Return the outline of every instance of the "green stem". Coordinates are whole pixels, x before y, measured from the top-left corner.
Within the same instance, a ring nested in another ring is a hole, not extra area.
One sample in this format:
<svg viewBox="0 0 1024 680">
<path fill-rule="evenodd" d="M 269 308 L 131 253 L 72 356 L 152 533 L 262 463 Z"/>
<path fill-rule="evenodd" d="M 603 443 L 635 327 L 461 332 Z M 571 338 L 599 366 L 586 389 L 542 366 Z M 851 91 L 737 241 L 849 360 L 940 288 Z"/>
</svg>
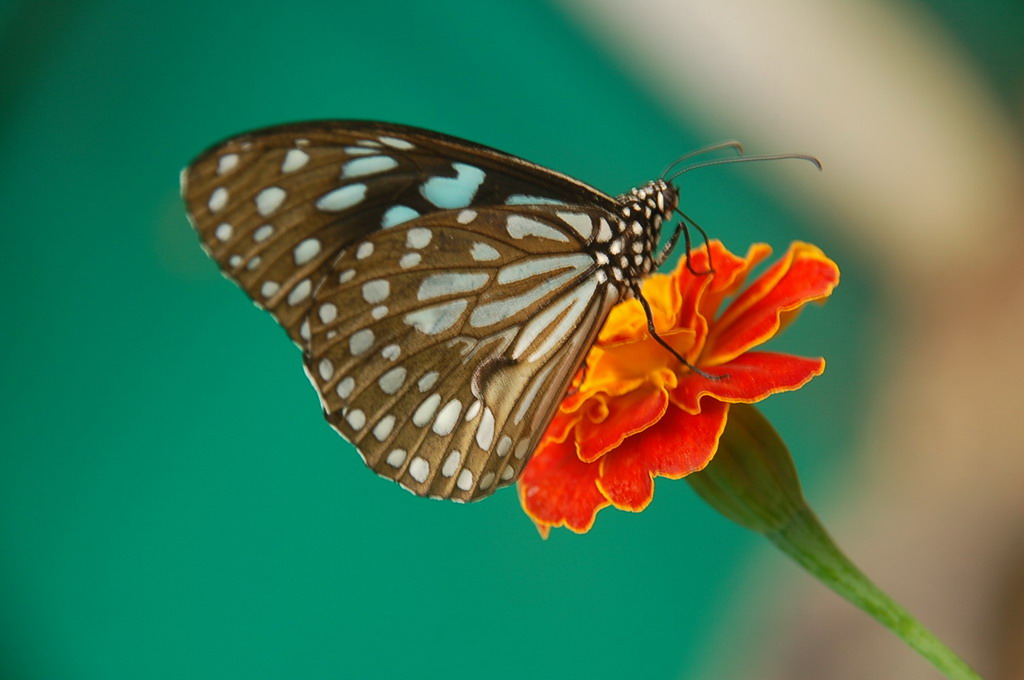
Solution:
<svg viewBox="0 0 1024 680">
<path fill-rule="evenodd" d="M 927 629 L 870 581 L 837 547 L 806 503 L 790 453 L 773 427 L 752 405 L 733 404 L 730 408 L 729 419 L 715 456 L 705 469 L 686 478 L 695 491 L 716 510 L 740 525 L 764 535 L 779 548 L 831 589 L 869 614 L 892 631 L 952 680 L 981 680 L 980 676 Z"/>
<path fill-rule="evenodd" d="M 882 591 L 839 550 L 810 509 L 805 506 L 787 525 L 767 536 L 776 546 L 834 591 L 869 614 L 896 634 L 937 668 L 950 680 L 981 680 L 981 676 L 903 608 Z"/>
</svg>

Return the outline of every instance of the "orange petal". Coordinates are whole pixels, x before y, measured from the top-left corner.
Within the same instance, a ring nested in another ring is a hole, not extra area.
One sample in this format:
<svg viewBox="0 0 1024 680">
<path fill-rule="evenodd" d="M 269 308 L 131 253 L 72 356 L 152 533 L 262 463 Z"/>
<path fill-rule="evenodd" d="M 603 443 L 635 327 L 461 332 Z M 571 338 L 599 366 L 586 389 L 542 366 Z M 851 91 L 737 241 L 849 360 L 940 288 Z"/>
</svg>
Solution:
<svg viewBox="0 0 1024 680">
<path fill-rule="evenodd" d="M 718 440 L 725 426 L 728 410 L 728 404 L 709 399 L 704 401 L 700 415 L 692 415 L 673 407 L 656 425 L 625 440 L 619 447 L 605 455 L 601 460 L 597 486 L 616 508 L 635 512 L 643 510 L 653 498 L 655 476 L 677 479 L 704 468 L 717 450 Z"/>
<path fill-rule="evenodd" d="M 700 300 L 699 313 L 706 319 L 714 319 L 723 300 L 736 294 L 744 284 L 747 277 L 753 269 L 772 253 L 770 245 L 759 243 L 750 246 L 746 255 L 742 259 L 734 256 L 722 247 L 723 253 L 711 252 L 715 257 L 713 264 L 715 271 L 713 281 Z"/>
<path fill-rule="evenodd" d="M 548 426 L 543 439 L 549 439 L 561 442 L 565 440 L 568 435 L 582 417 L 581 413 L 577 411 L 571 412 L 558 411 Z"/>
<path fill-rule="evenodd" d="M 589 530 L 593 524 L 597 511 L 610 504 L 595 485 L 600 464 L 583 462 L 577 457 L 574 443 L 571 438 L 565 442 L 546 441 L 539 447 L 529 461 L 518 482 L 519 498 L 524 511 L 537 524 L 542 536 L 546 536 L 549 528 L 564 526 L 579 534 Z"/>
<path fill-rule="evenodd" d="M 659 386 L 648 385 L 632 392 L 609 400 L 607 417 L 600 422 L 594 422 L 588 419 L 582 419 L 576 427 L 577 454 L 582 461 L 593 462 L 618 445 L 626 438 L 653 425 L 662 417 L 668 404 L 668 392 Z"/>
<path fill-rule="evenodd" d="M 614 307 L 600 333 L 598 341 L 599 345 L 613 345 L 638 340 L 647 336 L 647 320 L 641 304 L 636 299 L 629 299 Z M 656 329 L 671 328 L 675 325 L 676 312 L 679 306 L 679 298 L 675 283 L 670 275 L 655 273 L 643 281 L 642 290 L 651 307 Z"/>
<path fill-rule="evenodd" d="M 799 242 L 793 244 L 785 256 L 765 272 L 731 304 L 720 318 L 712 324 L 701 359 L 701 366 L 716 365 L 727 362 L 775 335 L 781 327 L 783 315 L 795 310 L 809 302 L 828 296 L 837 284 L 839 277 L 838 267 L 815 246 Z"/>
<path fill-rule="evenodd" d="M 798 389 L 824 371 L 825 361 L 821 358 L 805 358 L 770 352 L 748 352 L 725 364 L 709 368 L 700 367 L 711 375 L 724 376 L 719 380 L 710 380 L 692 372 L 685 374 L 670 395 L 673 404 L 689 413 L 700 413 L 709 400 L 701 400 L 706 396 L 728 403 L 754 403 L 776 393 Z"/>
</svg>

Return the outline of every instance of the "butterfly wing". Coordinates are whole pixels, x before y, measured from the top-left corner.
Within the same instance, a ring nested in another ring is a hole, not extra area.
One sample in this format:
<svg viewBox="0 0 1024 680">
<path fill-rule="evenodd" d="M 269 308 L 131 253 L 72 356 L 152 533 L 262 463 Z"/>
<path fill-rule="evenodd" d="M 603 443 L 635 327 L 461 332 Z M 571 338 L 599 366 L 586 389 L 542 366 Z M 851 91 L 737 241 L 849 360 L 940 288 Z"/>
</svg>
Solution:
<svg viewBox="0 0 1024 680">
<path fill-rule="evenodd" d="M 516 479 L 537 444 L 619 293 L 608 281 L 590 248 L 608 214 L 598 209 L 575 206 L 494 206 L 433 213 L 369 235 L 341 253 L 313 295 L 306 369 L 320 395 L 326 417 L 340 434 L 355 444 L 369 466 L 417 494 L 473 501 Z"/>
<path fill-rule="evenodd" d="M 202 153 L 182 174 L 182 192 L 191 219 L 201 238 L 202 245 L 229 278 L 239 284 L 257 305 L 270 311 L 300 347 L 308 341 L 308 328 L 304 326 L 313 291 L 341 249 L 377 231 L 399 225 L 423 215 L 471 206 L 555 203 L 613 209 L 613 200 L 601 192 L 569 177 L 496 150 L 442 134 L 405 126 L 363 121 L 320 121 L 271 127 L 227 140 Z"/>
</svg>

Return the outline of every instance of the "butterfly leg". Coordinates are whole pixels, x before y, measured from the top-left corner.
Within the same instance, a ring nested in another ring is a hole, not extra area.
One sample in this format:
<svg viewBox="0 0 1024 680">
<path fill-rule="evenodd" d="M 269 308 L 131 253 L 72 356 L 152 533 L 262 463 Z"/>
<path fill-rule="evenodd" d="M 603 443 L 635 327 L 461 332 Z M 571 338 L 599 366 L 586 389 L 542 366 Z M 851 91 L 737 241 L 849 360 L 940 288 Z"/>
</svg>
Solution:
<svg viewBox="0 0 1024 680">
<path fill-rule="evenodd" d="M 693 275 L 700 276 L 713 274 L 714 270 L 709 243 L 709 238 L 703 228 L 685 214 L 677 209 L 676 211 L 681 217 L 680 221 L 670 238 L 654 260 L 659 268 L 669 256 L 677 243 L 680 232 L 682 233 L 684 240 L 686 267 Z M 708 268 L 702 272 L 695 271 L 692 265 L 690 255 L 692 244 L 687 223 L 694 227 L 702 236 L 708 257 Z"/>
<path fill-rule="evenodd" d="M 587 378 L 589 365 L 586 359 L 584 359 L 581 369 L 581 377 L 575 384 L 571 384 L 568 389 L 566 394 L 567 398 L 573 396 L 579 392 L 581 387 L 585 382 Z"/>
<path fill-rule="evenodd" d="M 700 369 L 689 362 L 664 340 L 660 336 L 657 332 L 654 324 L 652 312 L 648 303 L 641 293 L 638 285 L 632 289 L 633 294 L 640 303 L 644 311 L 647 321 L 647 325 L 648 331 L 652 338 L 668 351 L 680 362 L 691 371 L 704 378 L 713 381 L 719 381 L 728 377 L 728 374 L 718 375 L 712 375 Z"/>
</svg>

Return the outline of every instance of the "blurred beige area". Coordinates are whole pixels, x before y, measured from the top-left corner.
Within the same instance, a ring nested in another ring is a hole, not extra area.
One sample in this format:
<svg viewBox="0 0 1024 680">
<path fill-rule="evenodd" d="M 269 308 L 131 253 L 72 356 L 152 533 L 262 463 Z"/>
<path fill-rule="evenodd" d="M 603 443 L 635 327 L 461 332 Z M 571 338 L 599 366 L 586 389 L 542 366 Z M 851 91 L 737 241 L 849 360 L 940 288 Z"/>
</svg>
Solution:
<svg viewBox="0 0 1024 680">
<path fill-rule="evenodd" d="M 809 149 L 827 161 L 824 176 L 781 165 L 769 176 L 824 229 L 845 231 L 848 251 L 876 264 L 885 298 L 877 326 L 886 330 L 874 352 L 880 380 L 842 487 L 830 501 L 812 500 L 840 545 L 875 581 L 972 664 L 988 680 L 1024 680 L 1024 374 L 1024 154 L 1021 111 L 1003 112 L 963 50 L 925 13 L 903 3 L 782 1 L 563 0 L 566 11 L 618 49 L 624 63 L 687 120 L 699 116 L 711 136 L 742 138 L 750 149 Z M 930 679 L 942 676 L 886 630 L 804 574 L 766 550 L 744 587 L 756 602 L 772 602 L 768 610 L 755 613 L 757 625 L 737 623 L 747 639 L 727 643 L 744 651 L 700 677 L 776 680 Z"/>
</svg>

